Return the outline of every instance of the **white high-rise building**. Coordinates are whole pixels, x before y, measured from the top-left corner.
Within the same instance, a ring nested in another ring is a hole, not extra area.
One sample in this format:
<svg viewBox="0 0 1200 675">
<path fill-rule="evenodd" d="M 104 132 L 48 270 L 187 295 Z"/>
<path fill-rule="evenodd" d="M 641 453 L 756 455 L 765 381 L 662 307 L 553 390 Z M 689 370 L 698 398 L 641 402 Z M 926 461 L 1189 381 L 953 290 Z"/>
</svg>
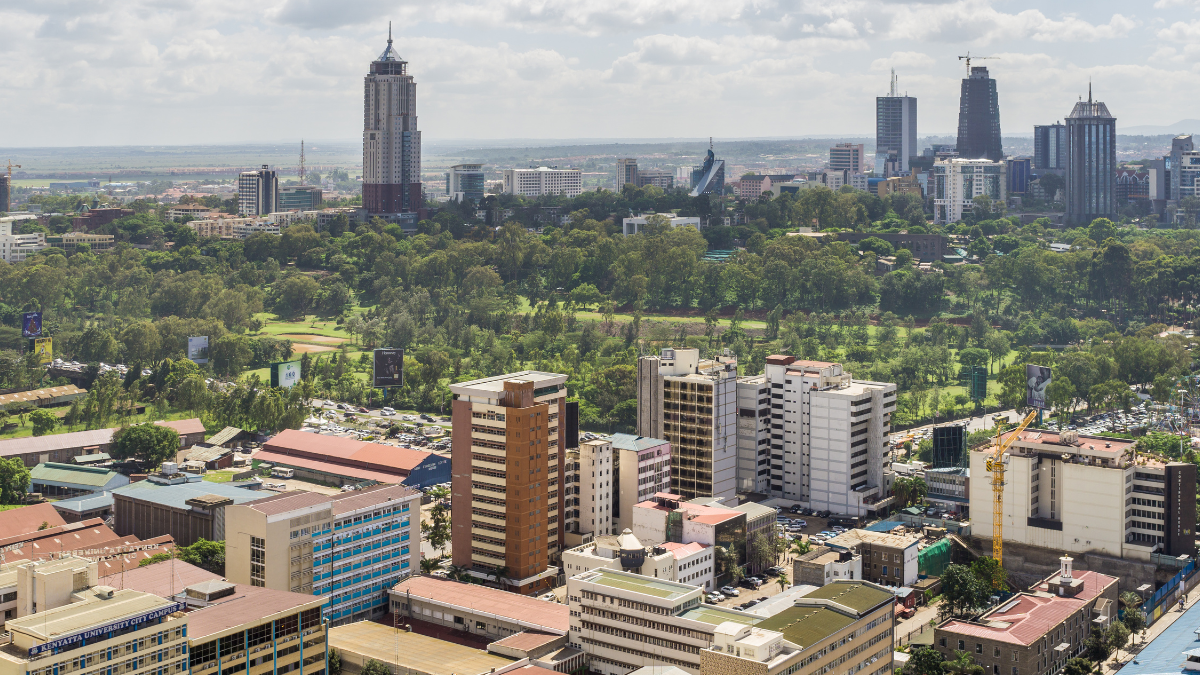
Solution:
<svg viewBox="0 0 1200 675">
<path fill-rule="evenodd" d="M 393 48 L 390 25 L 386 48 L 370 66 L 370 72 L 364 79 L 363 186 L 363 207 L 371 214 L 413 213 L 423 206 L 421 178 L 421 133 L 417 127 L 416 102 L 416 85 L 414 79 L 407 71 L 407 64 Z"/>
<path fill-rule="evenodd" d="M 238 191 L 240 215 L 266 215 L 280 210 L 280 197 L 277 173 L 267 165 L 263 165 L 260 170 L 239 173 Z"/>
<path fill-rule="evenodd" d="M 774 355 L 766 358 L 765 375 L 770 391 L 770 493 L 816 510 L 851 516 L 865 516 L 886 504 L 891 484 L 889 437 L 891 416 L 895 409 L 896 384 L 855 380 L 836 363 L 798 360 L 791 356 Z M 739 416 L 764 408 L 760 403 L 754 410 L 739 410 Z"/>
<path fill-rule="evenodd" d="M 987 196 L 994 202 L 1002 203 L 1006 200 L 1007 190 L 1006 180 L 1007 174 L 1005 162 L 980 159 L 947 158 L 935 161 L 931 178 L 932 186 L 930 191 L 934 198 L 934 222 L 940 224 L 954 223 L 961 220 L 963 212 L 972 210 L 975 197 Z"/>
<path fill-rule="evenodd" d="M 696 497 L 723 497 L 731 504 L 736 500 L 737 484 L 736 394 L 737 378 L 736 358 L 728 353 L 715 359 L 700 359 L 699 349 L 663 349 L 660 356 L 641 357 L 638 362 L 638 410 L 637 431 L 639 435 L 663 439 L 671 443 L 671 491 L 688 499 Z"/>
<path fill-rule="evenodd" d="M 737 490 L 741 493 L 749 492 L 766 493 L 770 488 L 770 387 L 765 375 L 739 377 L 737 384 L 737 404 L 738 408 L 737 427 Z"/>
<path fill-rule="evenodd" d="M 569 197 L 577 197 L 582 191 L 582 171 L 577 169 L 561 169 L 545 167 L 527 169 L 509 169 L 504 171 L 504 192 L 529 197 L 548 195 L 561 195 Z"/>
</svg>

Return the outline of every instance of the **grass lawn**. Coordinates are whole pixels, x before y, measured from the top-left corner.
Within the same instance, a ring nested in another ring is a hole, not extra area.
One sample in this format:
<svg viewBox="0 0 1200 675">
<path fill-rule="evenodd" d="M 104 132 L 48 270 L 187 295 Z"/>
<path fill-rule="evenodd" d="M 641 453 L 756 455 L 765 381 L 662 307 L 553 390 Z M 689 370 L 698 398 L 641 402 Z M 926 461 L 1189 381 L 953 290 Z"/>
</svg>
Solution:
<svg viewBox="0 0 1200 675">
<path fill-rule="evenodd" d="M 151 408 L 146 413 L 123 417 L 114 416 L 109 423 L 108 427 L 117 427 L 126 422 L 131 425 L 162 420 L 169 421 L 194 418 L 198 415 L 191 411 L 170 411 L 160 418 Z M 23 427 L 19 426 L 14 430 L 0 434 L 0 440 L 4 440 L 31 437 L 33 433 L 33 426 L 30 422 Z M 49 435 L 81 431 L 86 429 L 81 425 L 71 426 L 59 425 L 54 428 Z M 61 417 L 69 408 L 63 407 L 50 410 Z M 17 422 L 16 416 L 11 416 L 7 419 L 10 423 Z"/>
<path fill-rule="evenodd" d="M 203 476 L 203 480 L 210 482 L 218 483 L 231 482 L 236 472 L 230 471 L 208 471 Z"/>
<path fill-rule="evenodd" d="M 20 508 L 26 505 L 0 505 L 0 512 Z"/>
</svg>

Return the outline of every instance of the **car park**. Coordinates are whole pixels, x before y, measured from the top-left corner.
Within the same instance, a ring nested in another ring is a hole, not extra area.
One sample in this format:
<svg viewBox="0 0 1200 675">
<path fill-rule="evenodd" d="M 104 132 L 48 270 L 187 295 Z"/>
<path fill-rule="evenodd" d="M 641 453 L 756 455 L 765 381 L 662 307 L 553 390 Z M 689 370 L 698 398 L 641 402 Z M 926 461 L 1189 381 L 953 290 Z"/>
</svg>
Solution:
<svg viewBox="0 0 1200 675">
<path fill-rule="evenodd" d="M 728 597 L 729 596 L 736 597 L 740 596 L 740 591 L 736 588 L 728 585 L 719 589 L 721 593 Z"/>
</svg>

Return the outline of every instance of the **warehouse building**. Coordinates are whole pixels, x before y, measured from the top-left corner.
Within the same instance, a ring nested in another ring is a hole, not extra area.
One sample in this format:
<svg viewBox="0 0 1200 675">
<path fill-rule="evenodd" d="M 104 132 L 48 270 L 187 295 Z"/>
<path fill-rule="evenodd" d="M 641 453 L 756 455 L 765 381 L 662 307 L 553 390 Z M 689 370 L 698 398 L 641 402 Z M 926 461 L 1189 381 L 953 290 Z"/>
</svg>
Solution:
<svg viewBox="0 0 1200 675">
<path fill-rule="evenodd" d="M 70 463 L 77 456 L 109 452 L 116 428 L 109 428 L 6 440 L 0 441 L 0 458 L 20 458 L 29 469 L 43 463 Z M 154 422 L 159 425 L 170 427 L 180 434 L 180 447 L 188 447 L 204 440 L 205 428 L 198 418 Z"/>
<path fill-rule="evenodd" d="M 447 457 L 427 452 L 367 442 L 343 437 L 324 435 L 294 430 L 285 430 L 264 443 L 262 450 L 255 455 L 254 459 L 293 469 L 298 477 L 336 485 L 358 484 L 368 480 L 386 483 L 403 483 L 415 489 L 450 482 L 451 459 Z"/>
<path fill-rule="evenodd" d="M 264 498 L 265 494 L 255 489 L 261 484 L 256 481 L 241 483 L 220 483 L 203 481 L 200 476 L 178 473 L 170 462 L 163 464 L 164 473 L 153 474 L 147 479 L 113 490 L 114 528 L 122 536 L 130 535 L 146 538 L 169 533 L 180 546 L 188 546 L 200 539 L 219 541 L 225 539 L 225 507 Z"/>
</svg>

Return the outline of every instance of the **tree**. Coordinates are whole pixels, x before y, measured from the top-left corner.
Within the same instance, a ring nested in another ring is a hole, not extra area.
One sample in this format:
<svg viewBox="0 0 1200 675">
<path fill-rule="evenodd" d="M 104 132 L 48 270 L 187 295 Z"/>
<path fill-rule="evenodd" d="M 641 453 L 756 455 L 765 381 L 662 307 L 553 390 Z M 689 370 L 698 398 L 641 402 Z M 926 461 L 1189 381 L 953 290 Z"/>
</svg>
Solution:
<svg viewBox="0 0 1200 675">
<path fill-rule="evenodd" d="M 942 667 L 943 657 L 938 651 L 928 646 L 919 646 L 910 653 L 910 658 L 902 670 L 902 675 L 942 675 L 943 671 Z"/>
<path fill-rule="evenodd" d="M 974 613 L 984 607 L 992 589 L 968 566 L 952 564 L 946 567 L 941 578 L 943 594 L 943 601 L 939 611 L 941 618 L 961 618 Z"/>
<path fill-rule="evenodd" d="M 1093 663 L 1085 658 L 1079 657 L 1075 657 L 1068 660 L 1063 671 L 1063 675 L 1090 675 L 1093 669 Z"/>
<path fill-rule="evenodd" d="M 942 661 L 941 667 L 944 672 L 956 675 L 983 675 L 985 669 L 976 663 L 971 655 L 965 651 L 955 650 L 955 658 L 952 660 Z"/>
<path fill-rule="evenodd" d="M 1111 652 L 1110 644 L 1104 632 L 1099 627 L 1094 627 L 1085 642 L 1085 650 L 1088 659 L 1098 663 L 1104 661 Z"/>
<path fill-rule="evenodd" d="M 958 359 L 963 366 L 984 366 L 989 363 L 990 355 L 986 349 L 980 348 L 969 348 L 958 351 Z"/>
<path fill-rule="evenodd" d="M 777 578 L 776 582 L 779 586 L 782 592 L 788 589 L 789 582 L 786 573 L 781 572 Z"/>
<path fill-rule="evenodd" d="M 1119 600 L 1125 611 L 1122 617 L 1123 622 L 1132 634 L 1138 633 L 1146 628 L 1145 618 L 1141 609 L 1143 602 L 1142 598 L 1136 593 L 1131 591 L 1127 591 L 1120 596 Z"/>
<path fill-rule="evenodd" d="M 7 505 L 23 504 L 31 482 L 31 475 L 29 469 L 25 467 L 24 462 L 19 458 L 6 459 L 0 458 L 0 504 Z"/>
<path fill-rule="evenodd" d="M 110 453 L 115 459 L 135 459 L 149 466 L 156 466 L 176 456 L 180 446 L 178 433 L 170 427 L 151 423 L 144 423 L 139 425 L 121 427 L 114 435 Z"/>
<path fill-rule="evenodd" d="M 42 436 L 51 432 L 58 423 L 58 418 L 50 412 L 44 409 L 38 408 L 30 413 L 29 418 L 33 425 L 33 436 Z"/>
<path fill-rule="evenodd" d="M 216 574 L 225 575 L 225 541 L 211 541 L 201 538 L 189 546 L 175 548 L 178 559 Z"/>
<path fill-rule="evenodd" d="M 991 588 L 996 589 L 1004 589 L 1006 584 L 1007 572 L 1000 563 L 991 557 L 984 556 L 973 561 L 971 565 L 971 569 L 975 576 Z"/>
<path fill-rule="evenodd" d="M 328 661 L 329 667 L 329 675 L 341 675 L 342 667 L 341 659 L 339 651 L 331 648 L 329 651 Z"/>
<path fill-rule="evenodd" d="M 431 574 L 439 567 L 440 563 L 439 559 L 429 558 L 422 558 L 420 562 L 421 570 L 423 574 Z"/>
<path fill-rule="evenodd" d="M 278 309 L 283 313 L 295 316 L 306 314 L 320 289 L 319 284 L 310 277 L 302 274 L 297 274 L 277 283 Z"/>
<path fill-rule="evenodd" d="M 1090 224 L 1087 229 L 1088 233 L 1087 237 L 1098 244 L 1102 244 L 1108 239 L 1116 236 L 1117 232 L 1116 228 L 1113 222 L 1107 218 L 1096 218 Z"/>
<path fill-rule="evenodd" d="M 1128 643 L 1131 632 L 1129 628 L 1122 622 L 1113 622 L 1109 627 L 1106 636 L 1110 648 L 1114 650 L 1114 658 L 1119 659 L 1120 652 Z"/>
<path fill-rule="evenodd" d="M 421 524 L 422 534 L 436 550 L 442 550 L 451 537 L 450 512 L 440 501 L 431 509 L 429 521 L 422 520 Z"/>
<path fill-rule="evenodd" d="M 364 666 L 361 671 L 361 675 L 391 675 L 391 671 L 386 665 L 379 661 L 371 658 Z"/>
</svg>

